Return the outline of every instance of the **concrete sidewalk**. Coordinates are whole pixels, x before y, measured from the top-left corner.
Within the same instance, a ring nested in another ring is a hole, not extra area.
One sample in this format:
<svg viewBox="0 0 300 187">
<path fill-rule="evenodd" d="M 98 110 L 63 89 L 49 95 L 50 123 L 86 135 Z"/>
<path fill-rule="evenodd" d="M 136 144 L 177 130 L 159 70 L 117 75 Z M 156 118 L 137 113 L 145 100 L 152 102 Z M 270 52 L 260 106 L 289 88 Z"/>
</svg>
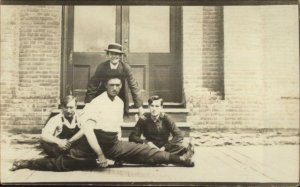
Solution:
<svg viewBox="0 0 300 187">
<path fill-rule="evenodd" d="M 299 143 L 289 144 L 291 145 L 284 144 L 278 145 L 274 144 L 270 145 L 248 145 L 196 146 L 195 149 L 196 153 L 194 157 L 195 167 L 191 168 L 177 167 L 171 165 L 163 167 L 150 167 L 131 165 L 127 165 L 121 168 L 112 168 L 98 169 L 87 171 L 55 172 L 33 171 L 26 169 L 19 170 L 14 172 L 8 171 L 14 159 L 25 159 L 41 157 L 40 150 L 36 143 L 31 142 L 24 139 L 22 144 L 18 143 L 18 147 L 11 142 L 2 142 L 1 146 L 1 183 L 46 182 L 86 182 L 90 183 L 95 182 L 229 182 L 282 183 L 298 183 L 299 179 Z M 39 137 L 33 137 L 34 141 Z"/>
</svg>

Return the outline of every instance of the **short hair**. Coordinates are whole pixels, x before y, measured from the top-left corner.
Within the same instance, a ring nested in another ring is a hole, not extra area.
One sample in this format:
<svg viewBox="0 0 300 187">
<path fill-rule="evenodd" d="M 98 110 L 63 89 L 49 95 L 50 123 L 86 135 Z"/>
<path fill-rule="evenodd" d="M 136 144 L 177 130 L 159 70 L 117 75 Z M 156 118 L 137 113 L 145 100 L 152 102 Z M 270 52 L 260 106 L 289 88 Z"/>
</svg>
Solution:
<svg viewBox="0 0 300 187">
<path fill-rule="evenodd" d="M 104 78 L 104 82 L 106 85 L 108 81 L 112 79 L 119 79 L 121 82 L 122 84 L 122 80 L 125 79 L 125 76 L 120 74 L 115 73 L 111 73 L 109 74 L 105 77 Z"/>
<path fill-rule="evenodd" d="M 61 99 L 61 107 L 66 107 L 68 103 L 74 100 L 75 100 L 76 105 L 77 103 L 77 98 L 75 96 L 71 95 L 69 95 L 65 96 L 65 97 Z"/>
<path fill-rule="evenodd" d="M 160 96 L 154 95 L 156 96 L 151 96 L 148 100 L 148 104 L 151 105 L 152 104 L 154 100 L 161 100 L 161 106 L 163 106 L 163 100 Z"/>
</svg>

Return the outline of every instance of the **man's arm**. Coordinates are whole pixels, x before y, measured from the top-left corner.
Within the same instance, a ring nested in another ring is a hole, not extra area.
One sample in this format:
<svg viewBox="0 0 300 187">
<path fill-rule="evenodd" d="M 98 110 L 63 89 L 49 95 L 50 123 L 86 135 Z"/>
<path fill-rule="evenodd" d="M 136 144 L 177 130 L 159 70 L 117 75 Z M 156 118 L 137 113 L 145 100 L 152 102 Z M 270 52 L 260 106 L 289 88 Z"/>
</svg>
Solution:
<svg viewBox="0 0 300 187">
<path fill-rule="evenodd" d="M 42 130 L 42 132 L 41 136 L 42 140 L 46 142 L 51 143 L 57 144 L 61 149 L 65 148 L 68 143 L 67 139 L 60 139 L 54 136 L 56 130 L 60 122 L 60 121 L 55 120 L 55 118 L 51 118 Z"/>
<path fill-rule="evenodd" d="M 107 161 L 103 153 L 98 141 L 94 132 L 94 129 L 96 122 L 92 120 L 88 120 L 84 126 L 83 129 L 84 129 L 84 133 L 87 139 L 89 144 L 94 151 L 98 156 L 98 160 L 97 160 L 100 167 L 107 167 Z"/>
<path fill-rule="evenodd" d="M 142 108 L 143 101 L 141 97 L 141 91 L 139 87 L 137 82 L 133 76 L 133 74 L 131 68 L 128 64 L 124 63 L 123 63 L 125 71 L 126 71 L 127 78 L 127 82 L 131 92 L 133 101 L 136 108 L 137 107 L 139 110 L 139 112 L 142 112 Z M 141 116 L 141 113 L 140 114 Z"/>
<path fill-rule="evenodd" d="M 96 115 L 95 111 L 93 107 L 95 107 L 93 103 L 87 103 L 81 112 L 81 113 L 78 114 L 78 118 L 77 118 L 81 124 L 81 129 L 74 135 L 68 141 L 72 143 L 78 140 L 80 138 L 85 134 L 83 126 L 84 124 L 85 126 L 84 122 L 90 120 L 88 119 L 93 119 L 93 116 L 97 116 Z"/>
<path fill-rule="evenodd" d="M 182 131 L 177 127 L 175 123 L 170 117 L 165 115 L 165 119 L 168 124 L 169 127 L 171 131 L 171 133 L 173 137 L 169 142 L 172 144 L 182 143 L 183 139 L 184 139 Z"/>
<path fill-rule="evenodd" d="M 84 135 L 84 130 L 82 127 L 79 131 L 68 140 L 70 143 L 74 143 L 76 141 Z"/>
<path fill-rule="evenodd" d="M 147 143 L 146 140 L 145 140 L 141 138 L 141 135 L 143 131 L 143 125 L 145 122 L 143 119 L 139 119 L 135 126 L 133 131 L 131 133 L 129 137 L 129 142 L 133 142 L 140 143 L 140 144 Z"/>
<path fill-rule="evenodd" d="M 49 143 L 53 143 L 58 145 L 61 149 L 63 149 L 67 146 L 68 142 L 68 140 L 66 139 L 60 139 L 47 132 L 43 132 L 42 135 L 42 140 Z"/>
</svg>

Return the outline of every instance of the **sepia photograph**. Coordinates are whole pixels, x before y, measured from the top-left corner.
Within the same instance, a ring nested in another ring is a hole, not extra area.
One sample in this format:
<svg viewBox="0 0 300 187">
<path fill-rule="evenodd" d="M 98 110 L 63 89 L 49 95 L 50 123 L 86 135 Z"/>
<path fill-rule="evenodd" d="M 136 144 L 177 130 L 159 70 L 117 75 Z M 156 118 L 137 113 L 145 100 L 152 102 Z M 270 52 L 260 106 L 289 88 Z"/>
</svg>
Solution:
<svg viewBox="0 0 300 187">
<path fill-rule="evenodd" d="M 164 186 L 295 186 L 300 184 L 299 159 L 299 98 L 299 2 L 291 0 L 243 0 L 187 1 L 157 0 L 71 1 L 3 0 L 0 5 L 1 50 L 0 85 L 1 165 L 0 180 L 2 185 L 33 184 L 59 185 Z"/>
</svg>

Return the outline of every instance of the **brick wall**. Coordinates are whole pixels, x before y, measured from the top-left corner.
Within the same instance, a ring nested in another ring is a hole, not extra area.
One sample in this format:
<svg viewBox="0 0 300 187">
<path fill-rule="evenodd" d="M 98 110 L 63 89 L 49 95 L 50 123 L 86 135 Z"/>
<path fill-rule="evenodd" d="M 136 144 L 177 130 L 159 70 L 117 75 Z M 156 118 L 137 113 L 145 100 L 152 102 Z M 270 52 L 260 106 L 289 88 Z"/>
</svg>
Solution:
<svg viewBox="0 0 300 187">
<path fill-rule="evenodd" d="M 298 127 L 299 121 L 299 56 L 297 6 L 249 7 L 210 7 L 188 6 L 183 8 L 183 87 L 187 103 L 187 107 L 190 111 L 188 121 L 194 123 L 195 127 Z M 42 125 L 49 116 L 51 110 L 57 108 L 60 95 L 61 13 L 61 6 L 1 6 L 1 119 L 1 127 L 5 129 L 18 128 L 24 130 L 35 128 L 40 129 Z"/>
<path fill-rule="evenodd" d="M 184 90 L 187 102 L 187 107 L 190 111 L 187 121 L 194 122 L 198 125 L 207 127 L 208 126 L 217 126 L 223 124 L 223 105 L 219 102 L 222 98 L 224 93 L 223 71 L 224 67 L 223 60 L 223 11 L 222 7 L 213 7 L 190 6 L 186 7 L 183 7 L 183 62 Z"/>
<path fill-rule="evenodd" d="M 187 101 L 187 107 L 190 111 L 188 121 L 193 122 L 196 128 L 216 127 L 223 128 L 249 127 L 260 128 L 298 128 L 299 124 L 299 70 L 298 17 L 297 6 L 283 6 L 224 7 L 223 12 L 220 7 L 183 7 L 183 42 L 184 89 Z M 224 100 L 220 98 L 223 88 Z M 220 20 L 224 20 L 224 25 L 220 24 Z"/>
<path fill-rule="evenodd" d="M 1 33 L 7 33 L 1 36 L 1 126 L 5 129 L 9 129 L 14 128 L 26 130 L 27 127 L 39 129 L 48 117 L 52 109 L 57 107 L 60 91 L 60 77 L 61 31 L 61 6 L 1 6 Z"/>
<path fill-rule="evenodd" d="M 0 109 L 1 114 L 0 118 L 1 122 L 1 127 L 6 127 L 10 125 L 13 117 L 14 111 L 12 104 L 12 100 L 16 95 L 16 88 L 18 83 L 19 75 L 18 77 L 19 57 L 19 17 L 18 13 L 19 7 L 15 7 L 1 6 L 1 65 L 1 69 L 0 67 L 1 73 L 0 92 L 1 96 Z"/>
<path fill-rule="evenodd" d="M 297 6 L 263 6 L 261 7 L 229 7 L 225 8 L 225 53 L 225 97 L 231 104 L 225 108 L 231 112 L 234 117 L 226 120 L 226 124 L 232 124 L 237 123 L 249 127 L 256 126 L 265 128 L 272 127 L 289 127 L 298 128 L 299 124 L 299 69 L 298 18 Z M 227 111 L 225 116 L 229 116 Z M 232 111 L 233 105 L 235 110 Z"/>
<path fill-rule="evenodd" d="M 264 65 L 264 83 L 264 120 L 265 124 L 280 127 L 299 127 L 299 43 L 298 6 L 274 6 L 267 9 L 262 7 L 261 10 L 263 16 L 262 20 L 264 29 L 264 59 L 263 57 Z"/>
<path fill-rule="evenodd" d="M 224 7 L 224 22 L 225 62 L 225 98 L 227 102 L 225 109 L 225 121 L 227 125 L 235 127 L 243 126 L 248 127 L 263 127 L 263 62 L 263 39 L 261 15 L 257 11 L 256 7 L 252 6 L 247 8 L 235 7 Z"/>
</svg>

